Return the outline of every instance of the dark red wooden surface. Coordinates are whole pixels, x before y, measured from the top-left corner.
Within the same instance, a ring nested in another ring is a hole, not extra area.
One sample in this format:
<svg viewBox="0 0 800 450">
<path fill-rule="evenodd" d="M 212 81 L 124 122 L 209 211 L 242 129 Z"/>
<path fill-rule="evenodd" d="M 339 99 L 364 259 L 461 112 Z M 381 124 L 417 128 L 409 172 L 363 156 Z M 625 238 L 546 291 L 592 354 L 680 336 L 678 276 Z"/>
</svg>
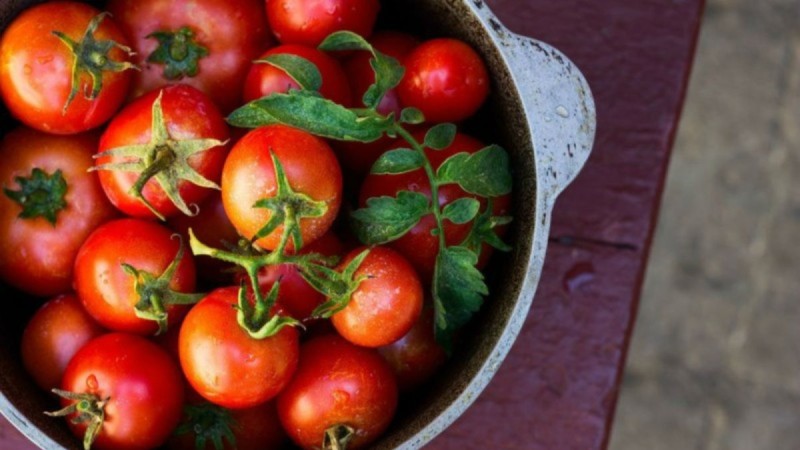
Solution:
<svg viewBox="0 0 800 450">
<path fill-rule="evenodd" d="M 583 172 L 559 199 L 554 215 L 550 246 L 532 310 L 518 340 L 493 381 L 466 414 L 428 447 L 436 450 L 603 449 L 607 444 L 628 344 L 636 314 L 642 280 L 672 144 L 684 96 L 704 0 L 486 0 L 503 22 L 513 31 L 551 43 L 568 55 L 583 70 L 593 90 L 597 106 L 598 128 L 595 150 Z M 25 450 L 36 448 L 0 417 L 0 449 Z"/>
</svg>

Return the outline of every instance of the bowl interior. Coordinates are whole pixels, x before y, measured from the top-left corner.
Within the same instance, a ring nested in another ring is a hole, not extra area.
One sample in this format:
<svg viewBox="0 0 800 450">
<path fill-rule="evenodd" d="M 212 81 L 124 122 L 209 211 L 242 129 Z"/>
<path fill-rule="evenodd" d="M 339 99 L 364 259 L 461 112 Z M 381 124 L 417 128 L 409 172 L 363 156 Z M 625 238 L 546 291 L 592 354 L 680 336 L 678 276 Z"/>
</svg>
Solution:
<svg viewBox="0 0 800 450">
<path fill-rule="evenodd" d="M 529 269 L 528 264 L 536 220 L 535 201 L 536 189 L 535 164 L 531 140 L 518 92 L 502 59 L 499 48 L 506 43 L 497 38 L 493 39 L 467 5 L 468 0 L 383 0 L 379 23 L 380 28 L 410 31 L 422 37 L 455 37 L 468 42 L 481 53 L 490 69 L 492 81 L 492 93 L 489 100 L 478 115 L 463 126 L 464 130 L 488 143 L 499 143 L 509 152 L 514 173 L 513 213 L 514 221 L 505 238 L 514 248 L 510 253 L 496 253 L 489 265 L 487 276 L 491 293 L 480 312 L 463 331 L 452 356 L 443 370 L 421 389 L 409 396 L 402 396 L 400 410 L 390 429 L 373 447 L 383 449 L 424 442 L 430 439 L 431 428 L 422 432 L 461 396 L 476 397 L 478 392 L 465 392 L 475 376 L 488 376 L 482 369 L 501 337 L 520 294 L 520 289 Z M 36 443 L 47 448 L 80 448 L 79 443 L 66 428 L 64 421 L 47 417 L 41 412 L 53 409 L 56 400 L 38 389 L 22 367 L 19 350 L 19 341 L 24 325 L 42 301 L 27 297 L 0 283 L 0 295 L 6 308 L 0 319 L 0 409 Z M 19 11 L 36 1 L 13 0 L 0 3 L 0 28 L 4 28 Z M 9 117 L 5 108 L 0 107 L 0 133 L 18 125 Z M 474 1 L 480 7 L 486 8 L 483 2 Z M 51 440 L 58 445 L 47 445 Z"/>
</svg>

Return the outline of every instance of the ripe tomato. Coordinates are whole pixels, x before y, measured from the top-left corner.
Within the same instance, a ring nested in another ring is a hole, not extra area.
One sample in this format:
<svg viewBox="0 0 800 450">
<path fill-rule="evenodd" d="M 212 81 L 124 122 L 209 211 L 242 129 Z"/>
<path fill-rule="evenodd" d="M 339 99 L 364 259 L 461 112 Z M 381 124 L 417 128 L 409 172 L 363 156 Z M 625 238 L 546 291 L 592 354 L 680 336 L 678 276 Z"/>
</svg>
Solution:
<svg viewBox="0 0 800 450">
<path fill-rule="evenodd" d="M 210 197 L 200 205 L 198 214 L 194 216 L 178 215 L 169 219 L 168 224 L 182 235 L 185 242 L 189 242 L 188 229 L 192 229 L 195 235 L 201 242 L 217 248 L 227 249 L 231 246 L 235 246 L 240 238 L 238 234 L 225 213 L 220 193 L 214 191 Z M 228 285 L 233 278 L 234 265 L 203 255 L 195 256 L 198 283 L 205 285 L 215 283 Z"/>
<path fill-rule="evenodd" d="M 434 328 L 434 311 L 432 307 L 425 307 L 419 319 L 410 331 L 398 341 L 378 349 L 382 357 L 388 362 L 396 376 L 400 391 L 410 391 L 418 387 L 430 378 L 446 362 L 446 354 L 442 347 L 436 342 Z"/>
<path fill-rule="evenodd" d="M 209 196 L 214 190 L 201 185 L 214 185 L 219 182 L 222 167 L 229 147 L 222 144 L 229 139 L 229 130 L 222 116 L 209 98 L 197 89 L 184 85 L 177 85 L 150 92 L 125 107 L 111 122 L 101 137 L 98 153 L 122 147 L 135 150 L 128 150 L 122 155 L 104 155 L 97 158 L 96 163 L 102 186 L 112 203 L 128 215 L 144 218 L 153 218 L 154 214 L 132 189 L 147 168 L 161 166 L 160 172 L 147 181 L 142 190 L 143 198 L 161 215 L 167 217 L 190 212 L 188 205 L 197 204 Z M 176 194 L 187 205 L 183 211 L 168 194 L 170 187 L 176 190 Z M 134 169 L 126 165 L 119 167 L 114 165 L 130 163 L 140 161 L 140 166 Z M 153 116 L 160 108 L 164 121 L 154 121 Z M 187 152 L 194 152 L 188 159 Z M 206 180 L 198 180 L 198 175 Z"/>
<path fill-rule="evenodd" d="M 125 269 L 123 265 L 128 265 L 140 272 L 146 272 L 157 278 L 161 278 L 178 254 L 180 246 L 184 245 L 184 251 L 176 266 L 166 282 L 168 289 L 181 293 L 193 292 L 195 285 L 195 268 L 193 258 L 186 245 L 173 237 L 169 229 L 159 224 L 138 219 L 125 218 L 109 222 L 99 228 L 88 237 L 78 253 L 75 263 L 75 288 L 86 309 L 99 323 L 112 330 L 148 335 L 157 333 L 160 325 L 155 321 L 137 317 L 135 308 L 140 302 L 155 296 L 164 301 L 167 296 L 163 288 L 148 294 L 146 299 L 136 290 L 136 282 L 138 278 Z M 164 305 L 168 327 L 178 323 L 188 307 L 182 305 Z M 144 304 L 147 309 L 152 305 Z"/>
<path fill-rule="evenodd" d="M 238 287 L 230 287 L 214 290 L 190 310 L 181 327 L 179 339 L 179 350 L 181 365 L 188 381 L 197 392 L 212 403 L 229 408 L 246 408 L 268 401 L 280 392 L 291 378 L 297 365 L 299 349 L 299 336 L 296 329 L 287 326 L 271 337 L 263 339 L 253 339 L 237 322 Z"/>
<path fill-rule="evenodd" d="M 239 234 L 247 238 L 253 238 L 269 221 L 273 214 L 270 209 L 253 206 L 261 200 L 275 198 L 278 193 L 278 186 L 271 153 L 275 155 L 283 168 L 289 184 L 294 192 L 308 197 L 325 211 L 317 217 L 299 217 L 303 245 L 309 244 L 327 232 L 337 215 L 342 200 L 342 179 L 341 170 L 334 154 L 324 140 L 302 131 L 282 125 L 273 125 L 256 129 L 248 133 L 234 146 L 225 162 L 222 175 L 222 196 L 225 210 Z M 277 229 L 254 242 L 262 248 L 272 250 L 278 247 L 284 228 L 281 224 Z M 289 240 L 288 250 L 294 249 L 294 240 Z"/>
<path fill-rule="evenodd" d="M 104 332 L 103 328 L 86 312 L 79 299 L 73 294 L 66 294 L 51 299 L 40 308 L 29 321 L 22 335 L 21 350 L 23 365 L 39 387 L 47 391 L 59 387 L 65 370 L 72 357 L 88 342 Z"/>
<path fill-rule="evenodd" d="M 55 134 L 72 134 L 95 128 L 109 119 L 122 103 L 127 95 L 131 76 L 129 57 L 124 48 L 127 43 L 125 37 L 112 19 L 93 7 L 80 2 L 65 1 L 46 3 L 27 9 L 6 29 L 0 42 L 0 91 L 5 104 L 16 118 L 33 128 Z M 88 39 L 83 38 L 93 20 L 100 22 Z M 66 40 L 83 44 L 82 50 L 74 51 Z M 78 57 L 77 79 L 73 79 L 73 67 Z M 102 47 L 109 41 L 117 43 L 108 49 Z M 58 36 L 53 32 L 61 32 L 66 39 Z M 93 84 L 94 76 L 100 84 Z"/>
<path fill-rule="evenodd" d="M 417 225 L 401 238 L 388 244 L 408 259 L 417 270 L 424 283 L 430 283 L 434 272 L 435 263 L 439 250 L 439 238 L 430 233 L 436 226 L 434 215 L 430 214 L 423 217 Z M 413 171 L 395 175 L 368 175 L 362 185 L 359 199 L 360 205 L 364 207 L 368 198 L 383 196 L 396 196 L 397 192 L 404 190 L 419 192 L 430 197 L 430 183 L 422 168 Z M 448 147 L 439 151 L 426 148 L 426 154 L 435 171 L 448 157 L 461 152 L 474 153 L 485 147 L 483 143 L 462 133 L 457 133 L 453 143 Z M 458 245 L 464 241 L 472 227 L 473 221 L 460 225 L 445 220 L 444 225 L 446 245 Z M 464 191 L 456 184 L 447 184 L 438 189 L 439 203 L 442 207 L 460 198 L 466 197 L 479 198 Z M 505 215 L 510 209 L 510 195 L 493 199 L 493 213 L 497 216 Z M 485 265 L 491 253 L 491 247 L 483 245 L 478 265 L 479 269 Z M 416 133 L 414 138 L 421 142 L 424 138 L 424 133 Z M 478 198 L 481 202 L 481 212 L 486 206 L 486 200 Z"/>
<path fill-rule="evenodd" d="M 354 32 L 364 37 L 368 37 L 371 33 L 380 7 L 379 0 L 320 0 L 316 1 L 298 0 L 266 0 L 266 10 L 269 23 L 272 30 L 280 42 L 286 44 L 299 44 L 316 47 L 330 34 L 336 31 L 346 30 Z"/>
<path fill-rule="evenodd" d="M 440 38 L 424 42 L 408 55 L 405 61 L 406 73 L 398 88 L 399 97 L 403 105 L 418 108 L 423 112 L 427 122 L 435 123 L 446 122 L 456 122 L 467 118 L 475 114 L 489 94 L 489 79 L 486 67 L 480 56 L 468 45 L 456 39 Z"/>
<path fill-rule="evenodd" d="M 316 307 L 325 302 L 325 296 L 312 287 L 301 275 L 295 265 L 288 264 L 265 266 L 259 273 L 258 280 L 261 289 L 268 292 L 276 280 L 280 282 L 278 303 L 293 317 L 302 321 L 309 318 Z M 307 246 L 303 247 L 300 253 L 304 254 L 317 253 L 327 257 L 339 256 L 344 253 L 345 246 L 333 232 L 330 231 Z"/>
<path fill-rule="evenodd" d="M 265 450 L 282 448 L 288 438 L 280 423 L 275 402 L 267 402 L 248 408 L 232 410 L 208 403 L 188 404 L 184 410 L 188 412 L 165 448 L 171 450 L 218 450 L 219 448 L 213 443 L 215 438 L 220 437 L 223 450 Z"/>
<path fill-rule="evenodd" d="M 53 136 L 26 128 L 19 128 L 4 135 L 0 148 L 0 184 L 4 190 L 0 194 L 0 279 L 12 286 L 36 296 L 51 296 L 71 291 L 74 260 L 82 243 L 95 228 L 114 216 L 116 212 L 103 193 L 96 175 L 86 171 L 93 165 L 92 156 L 97 146 L 97 136 L 88 134 L 73 136 Z"/>
<path fill-rule="evenodd" d="M 353 293 L 347 306 L 331 317 L 332 322 L 339 334 L 352 343 L 366 347 L 380 347 L 396 341 L 404 336 L 418 320 L 422 307 L 424 294 L 418 275 L 409 262 L 398 253 L 385 247 L 373 247 L 356 271 L 354 278 L 366 277 Z M 348 264 L 366 248 L 358 248 L 349 253 L 340 264 L 339 269 L 343 271 Z"/>
<path fill-rule="evenodd" d="M 348 142 L 344 141 L 335 143 L 335 148 L 343 167 L 360 176 L 367 174 L 374 163 L 388 146 L 397 140 L 385 136 L 371 143 Z M 343 66 L 352 87 L 355 103 L 359 106 L 363 104 L 362 99 L 369 86 L 375 82 L 375 74 L 370 62 L 372 55 L 364 50 L 355 53 L 344 62 Z M 369 40 L 375 49 L 396 59 L 402 64 L 407 56 L 418 44 L 418 40 L 411 35 L 402 32 L 384 31 L 378 31 Z M 387 115 L 392 112 L 398 118 L 403 108 L 395 88 L 387 91 L 377 109 L 382 114 Z"/>
<path fill-rule="evenodd" d="M 351 106 L 353 102 L 349 84 L 346 76 L 339 62 L 330 56 L 314 48 L 298 45 L 287 44 L 274 47 L 262 55 L 259 60 L 273 55 L 284 54 L 299 56 L 306 59 L 316 66 L 320 73 L 322 81 L 319 91 L 324 97 L 344 106 Z M 245 82 L 243 96 L 244 102 L 248 102 L 273 93 L 283 93 L 293 89 L 300 89 L 300 85 L 282 70 L 267 63 L 253 63 L 249 71 Z"/>
<path fill-rule="evenodd" d="M 77 353 L 66 369 L 61 387 L 62 391 L 83 394 L 90 403 L 105 402 L 103 409 L 105 413 L 100 430 L 92 446 L 94 450 L 132 450 L 158 447 L 166 441 L 180 420 L 184 398 L 180 369 L 167 353 L 155 344 L 142 337 L 120 333 L 111 333 L 92 340 Z M 82 437 L 87 431 L 88 422 L 77 423 L 72 420 L 77 414 L 67 416 L 69 427 L 76 436 Z M 77 402 L 62 398 L 62 405 L 66 407 Z"/>
<path fill-rule="evenodd" d="M 278 411 L 281 422 L 293 442 L 304 449 L 320 449 L 326 429 L 343 424 L 354 428 L 354 435 L 347 448 L 353 450 L 365 447 L 375 440 L 388 426 L 397 407 L 398 397 L 396 382 L 389 366 L 374 350 L 356 346 L 334 334 L 314 338 L 305 343 L 301 349 L 300 363 L 292 381 L 278 397 Z"/>
<path fill-rule="evenodd" d="M 238 106 L 240 90 L 252 60 L 270 46 L 270 40 L 263 2 L 259 0 L 196 0 L 189 2 L 166 0 L 110 0 L 107 8 L 119 22 L 123 30 L 132 40 L 132 45 L 136 53 L 135 62 L 143 69 L 134 76 L 133 97 L 167 85 L 178 83 L 190 85 L 208 94 L 225 114 Z"/>
</svg>

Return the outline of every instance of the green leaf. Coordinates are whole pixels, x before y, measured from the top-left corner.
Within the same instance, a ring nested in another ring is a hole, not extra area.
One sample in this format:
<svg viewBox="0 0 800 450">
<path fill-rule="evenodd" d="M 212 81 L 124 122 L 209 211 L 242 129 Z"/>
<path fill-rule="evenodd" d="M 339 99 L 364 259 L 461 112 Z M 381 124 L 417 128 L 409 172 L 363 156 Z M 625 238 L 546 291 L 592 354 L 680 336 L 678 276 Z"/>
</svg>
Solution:
<svg viewBox="0 0 800 450">
<path fill-rule="evenodd" d="M 456 125 L 448 123 L 444 123 L 432 127 L 426 134 L 424 138 L 424 144 L 425 146 L 435 150 L 441 150 L 449 147 L 452 143 L 456 135 Z"/>
<path fill-rule="evenodd" d="M 232 112 L 227 119 L 230 124 L 237 127 L 252 128 L 274 124 L 285 124 L 325 138 L 346 141 L 371 142 L 380 138 L 391 125 L 391 119 L 374 116 L 361 117 L 355 112 L 322 97 L 312 91 L 293 90 L 284 94 L 274 94 L 251 102 Z"/>
<path fill-rule="evenodd" d="M 396 197 L 374 197 L 367 200 L 367 207 L 354 211 L 352 215 L 354 230 L 358 238 L 364 243 L 369 245 L 386 243 L 401 237 L 414 227 L 422 217 L 430 213 L 430 201 L 424 194 L 408 191 L 400 191 Z"/>
<path fill-rule="evenodd" d="M 389 151 L 382 154 L 372 167 L 371 173 L 376 174 L 398 174 L 411 171 L 423 166 L 424 162 L 424 158 L 418 151 L 403 148 Z"/>
<path fill-rule="evenodd" d="M 317 91 L 321 88 L 322 82 L 322 77 L 319 70 L 315 64 L 305 58 L 291 54 L 275 54 L 262 59 L 256 60 L 255 63 L 266 63 L 282 70 L 290 77 L 299 84 L 302 89 Z"/>
<path fill-rule="evenodd" d="M 473 198 L 460 198 L 445 206 L 442 212 L 444 218 L 447 219 L 456 224 L 464 224 L 472 220 L 478 213 L 480 206 L 480 202 Z"/>
<path fill-rule="evenodd" d="M 437 174 L 438 181 L 442 184 L 456 183 L 467 192 L 484 197 L 496 197 L 511 193 L 512 181 L 508 155 L 505 150 L 496 145 L 491 145 L 473 154 L 459 153 L 454 155 L 445 160 L 439 168 Z"/>
<path fill-rule="evenodd" d="M 441 249 L 437 257 L 434 274 L 433 285 L 434 306 L 436 327 L 436 339 L 449 354 L 452 348 L 452 338 L 455 331 L 467 323 L 479 309 L 488 290 L 481 273 L 475 266 L 477 262 L 477 256 L 467 248 L 456 246 Z"/>
<path fill-rule="evenodd" d="M 397 60 L 374 49 L 371 44 L 358 34 L 348 31 L 339 31 L 330 35 L 319 45 L 319 49 L 327 51 L 339 51 L 362 50 L 372 52 L 373 58 L 369 61 L 375 73 L 375 83 L 368 88 L 363 97 L 363 101 L 366 106 L 373 109 L 378 106 L 387 91 L 397 86 L 400 82 L 405 72 L 404 67 Z"/>
<path fill-rule="evenodd" d="M 59 212 L 67 206 L 65 199 L 67 184 L 59 168 L 51 175 L 38 168 L 33 168 L 30 177 L 24 177 L 18 176 L 14 178 L 20 188 L 16 191 L 3 187 L 4 194 L 23 208 L 17 217 L 24 219 L 33 219 L 37 217 L 43 218 L 55 226 Z"/>
<path fill-rule="evenodd" d="M 410 124 L 414 125 L 423 123 L 425 121 L 424 114 L 419 109 L 412 107 L 408 107 L 401 110 L 400 121 L 403 123 Z"/>
<path fill-rule="evenodd" d="M 513 248 L 500 239 L 495 230 L 496 227 L 509 224 L 513 219 L 509 216 L 493 216 L 492 199 L 489 199 L 487 206 L 483 212 L 476 218 L 471 230 L 469 234 L 460 245 L 473 251 L 479 258 L 482 251 L 482 246 L 485 243 L 501 251 L 509 251 Z"/>
</svg>

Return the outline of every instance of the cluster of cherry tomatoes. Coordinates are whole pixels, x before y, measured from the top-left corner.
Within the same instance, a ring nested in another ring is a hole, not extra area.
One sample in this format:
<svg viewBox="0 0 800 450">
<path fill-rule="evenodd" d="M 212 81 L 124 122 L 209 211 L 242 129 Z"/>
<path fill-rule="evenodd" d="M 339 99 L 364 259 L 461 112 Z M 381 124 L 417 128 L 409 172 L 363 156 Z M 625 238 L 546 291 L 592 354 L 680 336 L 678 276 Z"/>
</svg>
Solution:
<svg viewBox="0 0 800 450">
<path fill-rule="evenodd" d="M 413 389 L 428 379 L 446 359 L 434 333 L 448 317 L 437 294 L 481 281 L 477 268 L 458 274 L 460 260 L 482 268 L 492 248 L 506 247 L 492 231 L 508 223 L 509 195 L 506 179 L 473 188 L 476 171 L 499 152 L 444 123 L 463 121 L 478 110 L 490 92 L 487 70 L 477 52 L 459 40 L 443 38 L 424 41 L 400 31 L 373 31 L 380 8 L 377 0 L 194 0 L 109 0 L 104 12 L 87 4 L 70 1 L 48 2 L 25 10 L 7 27 L 0 42 L 0 89 L 5 107 L 22 124 L 5 134 L 0 145 L 0 280 L 36 298 L 49 298 L 30 320 L 22 338 L 23 362 L 38 386 L 59 395 L 63 409 L 48 414 L 65 417 L 86 448 L 279 448 L 289 440 L 303 448 L 361 448 L 376 440 L 392 421 L 400 392 Z M 281 122 L 281 111 L 270 109 L 269 123 L 249 131 L 231 127 L 224 117 L 276 94 L 289 101 L 329 102 L 360 115 L 356 122 L 386 127 L 380 138 L 329 140 Z M 373 50 L 322 51 L 319 47 L 332 33 L 344 31 L 351 43 L 362 39 Z M 382 87 L 381 60 L 400 67 L 396 84 Z M 350 232 L 348 213 L 359 209 L 362 231 Z M 455 270 L 440 268 L 450 260 Z M 444 248 L 449 260 L 439 263 Z"/>
</svg>

